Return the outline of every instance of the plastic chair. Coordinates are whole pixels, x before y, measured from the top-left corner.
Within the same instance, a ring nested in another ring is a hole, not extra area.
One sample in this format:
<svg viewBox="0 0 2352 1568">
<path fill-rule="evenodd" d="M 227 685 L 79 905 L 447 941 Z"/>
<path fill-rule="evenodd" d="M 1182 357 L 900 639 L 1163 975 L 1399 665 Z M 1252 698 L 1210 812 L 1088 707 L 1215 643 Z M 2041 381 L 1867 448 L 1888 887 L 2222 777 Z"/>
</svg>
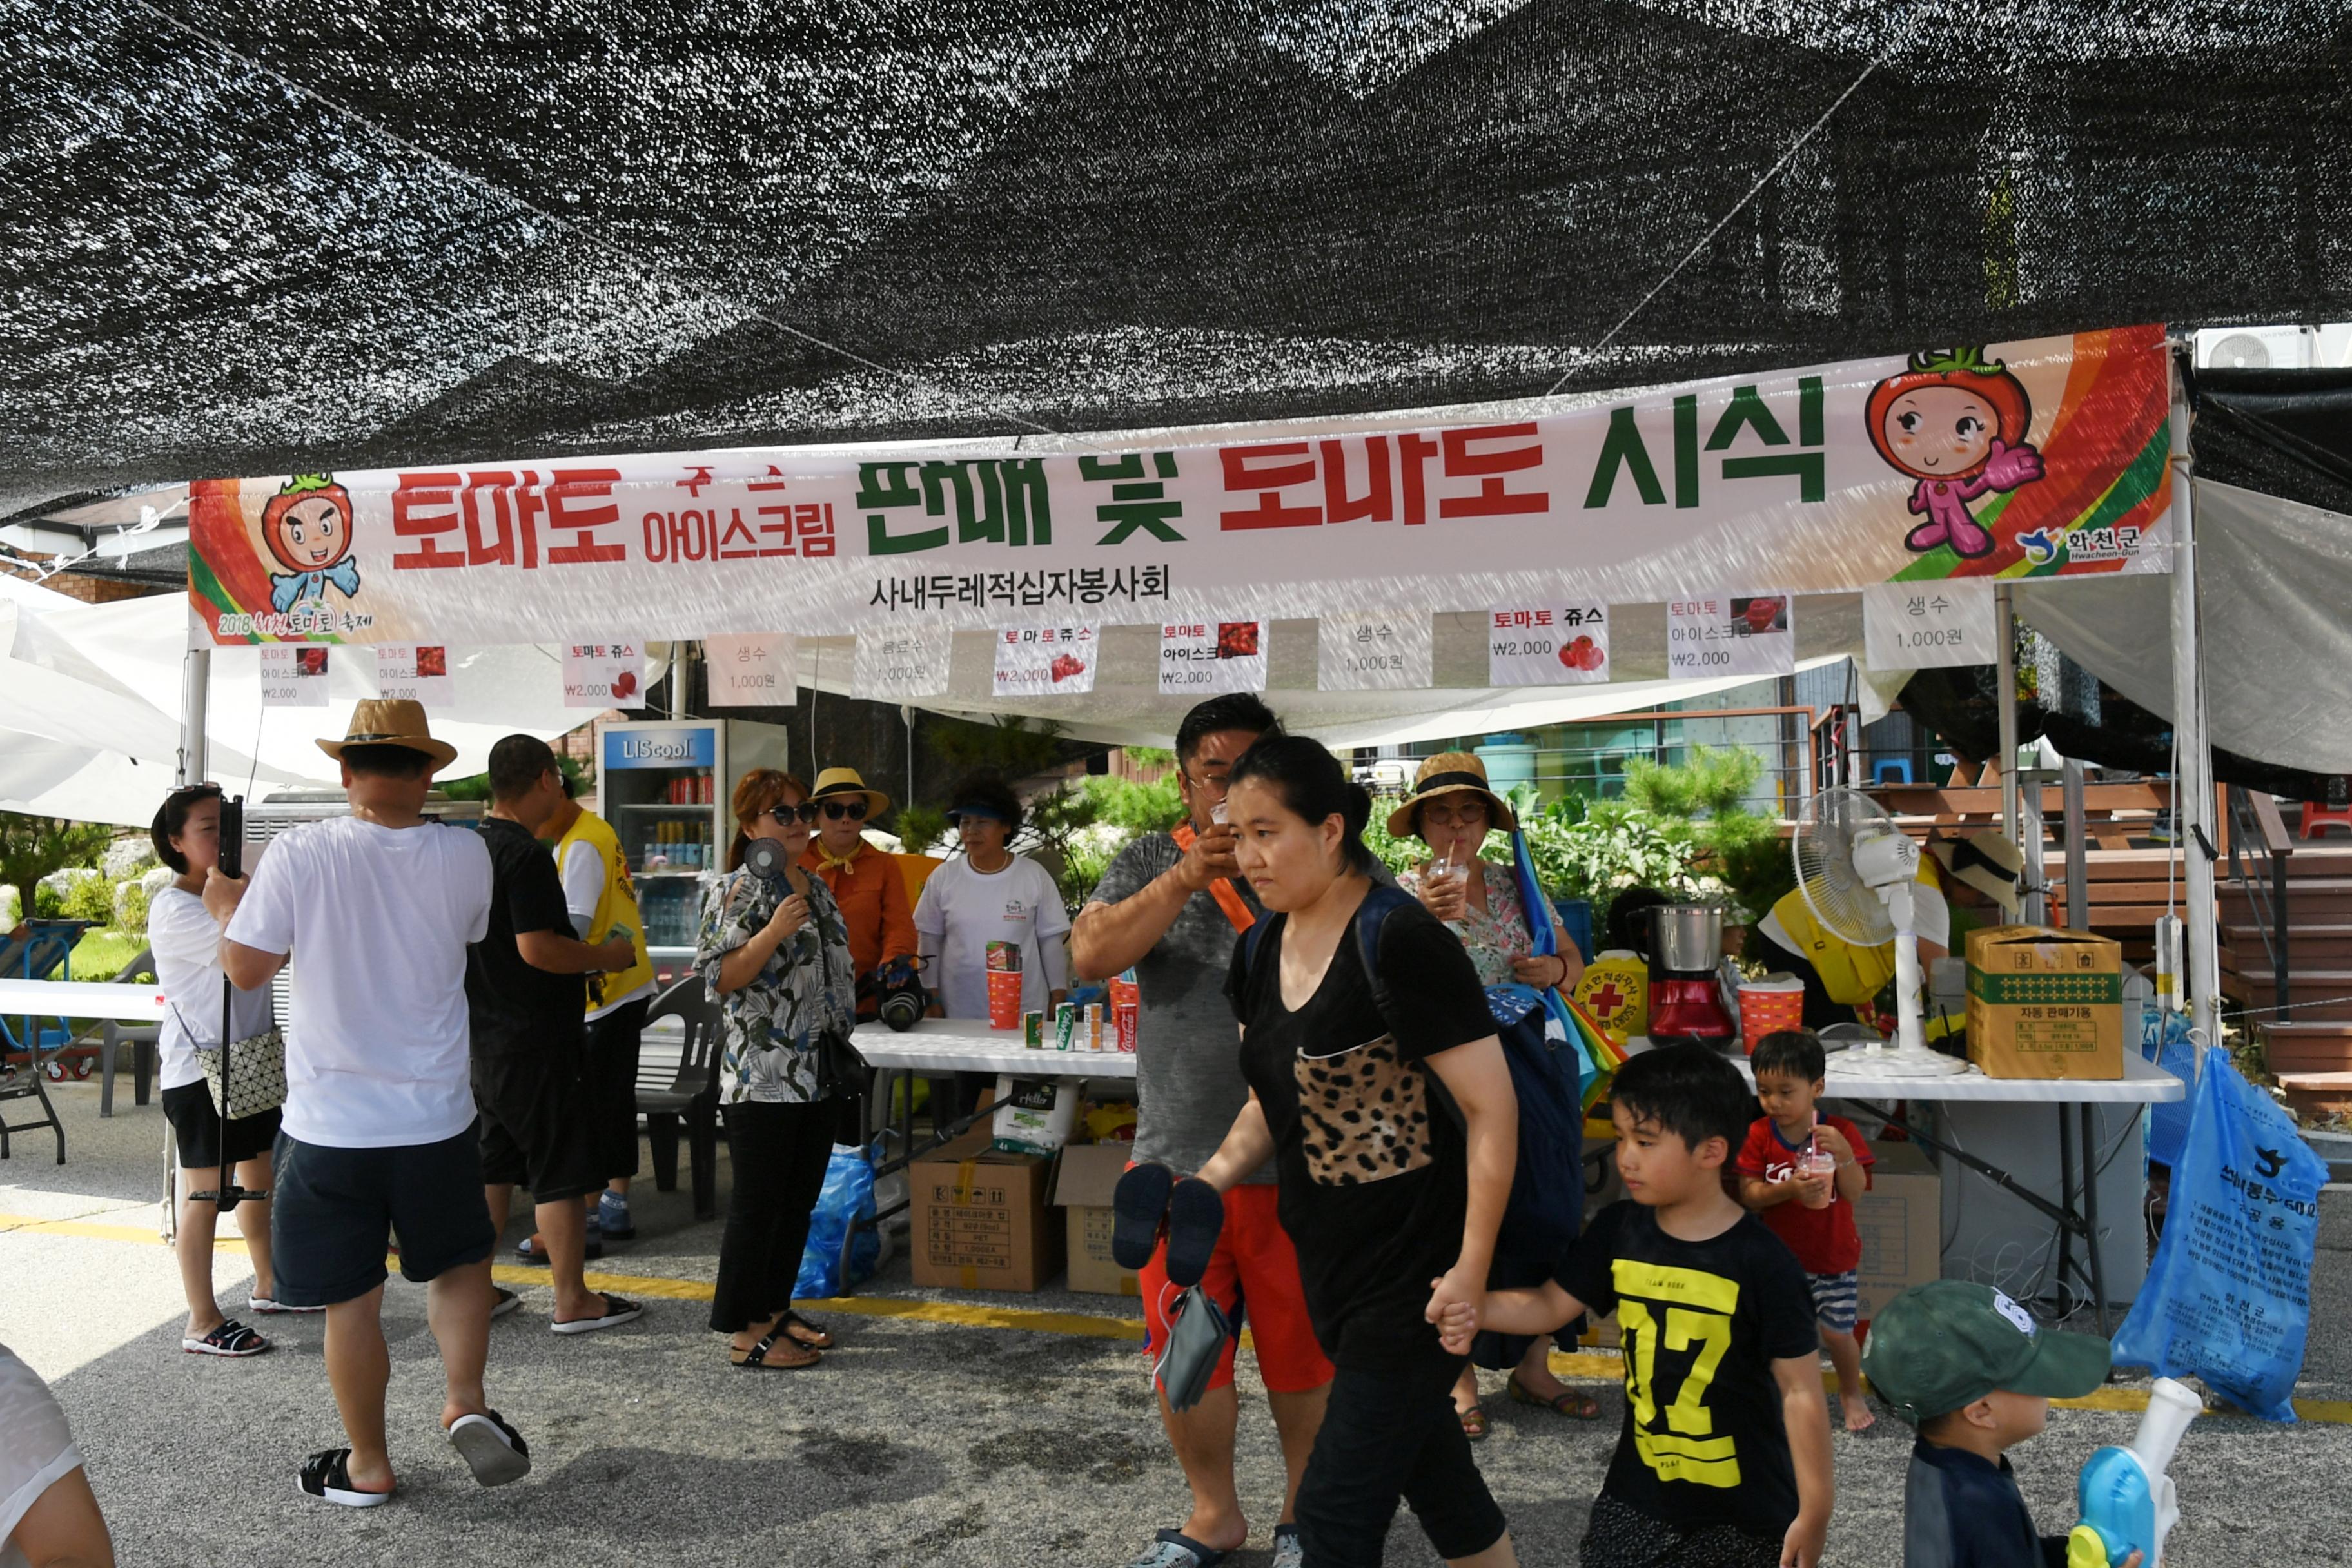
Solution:
<svg viewBox="0 0 2352 1568">
<path fill-rule="evenodd" d="M 122 1046 L 131 1047 L 134 1080 L 134 1105 L 148 1105 L 159 1059 L 160 1025 L 126 1025 L 112 1019 L 102 1021 L 100 1052 L 100 1118 L 111 1118 L 118 1058 Z M 112 977 L 117 982 L 124 982 L 142 973 L 152 973 L 154 964 L 152 949 L 144 950 Z"/>
<path fill-rule="evenodd" d="M 687 1127 L 695 1216 L 700 1220 L 714 1218 L 719 1072 L 722 1059 L 723 1023 L 720 1008 L 699 974 L 690 974 L 656 996 L 648 1008 L 646 1026 L 669 1016 L 680 1019 L 684 1026 L 684 1048 L 672 1074 L 658 1067 L 641 1066 L 636 1096 L 637 1110 L 645 1115 L 657 1191 L 676 1190 L 680 1118 Z M 650 1085 L 646 1076 L 648 1069 L 657 1075 Z"/>
<path fill-rule="evenodd" d="M 1884 786 L 1892 784 L 1909 785 L 1915 782 L 1911 761 L 1907 758 L 1879 759 L 1874 765 L 1873 781 L 1874 785 Z"/>
<path fill-rule="evenodd" d="M 2339 806 L 2307 801 L 2303 806 L 2298 837 L 2306 839 L 2319 837 L 2319 828 L 2333 825 L 2342 826 L 2352 832 L 2352 803 Z"/>
</svg>

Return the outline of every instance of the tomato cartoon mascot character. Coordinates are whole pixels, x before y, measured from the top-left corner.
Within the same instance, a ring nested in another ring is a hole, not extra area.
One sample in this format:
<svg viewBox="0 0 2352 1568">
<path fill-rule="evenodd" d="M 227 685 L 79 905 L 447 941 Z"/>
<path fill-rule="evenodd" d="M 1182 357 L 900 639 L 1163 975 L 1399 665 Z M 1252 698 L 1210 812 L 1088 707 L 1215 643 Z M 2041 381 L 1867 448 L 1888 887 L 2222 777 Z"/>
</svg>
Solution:
<svg viewBox="0 0 2352 1568">
<path fill-rule="evenodd" d="M 305 602 L 322 602 L 329 584 L 348 598 L 356 595 L 361 582 L 356 560 L 351 559 L 352 513 L 349 494 L 327 474 L 294 475 L 263 510 L 262 532 L 270 552 L 288 572 L 272 575 L 272 607 L 282 614 Z"/>
<path fill-rule="evenodd" d="M 2043 477 L 2042 458 L 2024 439 L 2031 423 L 2031 406 L 2024 386 L 1998 361 L 1986 361 L 1976 346 L 1915 353 L 1906 371 L 1878 383 L 1866 403 L 1865 420 L 1869 436 L 1883 459 L 1916 482 L 1907 510 L 1927 518 L 1906 536 L 1906 548 L 1921 553 L 1948 543 L 1961 558 L 1977 559 L 1993 552 L 1994 538 L 1971 514 L 1968 503 L 1989 492 L 2008 492 Z"/>
</svg>

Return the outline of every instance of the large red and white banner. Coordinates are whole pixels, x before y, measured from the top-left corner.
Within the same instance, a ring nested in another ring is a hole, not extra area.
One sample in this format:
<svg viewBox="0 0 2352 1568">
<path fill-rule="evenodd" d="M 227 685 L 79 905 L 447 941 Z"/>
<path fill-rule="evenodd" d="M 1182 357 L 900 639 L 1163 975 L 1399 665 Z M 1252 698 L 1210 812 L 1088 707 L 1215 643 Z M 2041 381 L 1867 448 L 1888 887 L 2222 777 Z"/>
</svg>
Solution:
<svg viewBox="0 0 2352 1568">
<path fill-rule="evenodd" d="M 200 481 L 191 491 L 191 593 L 202 635 L 216 641 L 564 642 L 583 634 L 689 637 L 772 630 L 833 637 L 907 621 L 969 629 L 1070 621 L 1160 625 L 1382 611 L 1481 610 L 1501 604 L 1658 602 L 1753 583 L 1800 595 L 1906 581 L 2166 570 L 2168 368 L 2162 328 L 2149 326 L 1721 379 L 1554 416 L 1499 424 L 1087 454 L 961 456 L 834 448 L 551 459 Z"/>
</svg>

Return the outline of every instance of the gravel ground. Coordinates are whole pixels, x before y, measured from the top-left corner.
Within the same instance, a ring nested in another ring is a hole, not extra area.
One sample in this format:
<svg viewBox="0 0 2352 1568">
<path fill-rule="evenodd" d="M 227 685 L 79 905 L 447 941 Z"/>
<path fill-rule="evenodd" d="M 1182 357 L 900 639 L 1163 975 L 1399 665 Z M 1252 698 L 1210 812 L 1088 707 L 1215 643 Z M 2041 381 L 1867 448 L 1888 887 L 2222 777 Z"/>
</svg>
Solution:
<svg viewBox="0 0 2352 1568">
<path fill-rule="evenodd" d="M 491 1398 L 532 1441 L 534 1473 L 505 1491 L 480 1491 L 435 1430 L 441 1388 L 421 1289 L 395 1281 L 385 1299 L 394 1366 L 390 1415 L 401 1501 L 362 1513 L 325 1508 L 297 1495 L 293 1470 L 305 1452 L 340 1440 L 320 1360 L 318 1320 L 274 1320 L 278 1352 L 236 1363 L 179 1354 L 181 1309 L 172 1260 L 153 1242 L 162 1125 L 157 1107 L 131 1108 L 126 1081 L 113 1121 L 98 1120 L 94 1086 L 61 1089 L 72 1158 L 52 1165 L 47 1136 L 20 1139 L 0 1178 L 0 1227 L 28 1218 L 64 1225 L 0 1235 L 0 1336 L 49 1378 L 68 1411 L 125 1564 L 509 1564 L 540 1558 L 575 1568 L 675 1560 L 714 1564 L 1120 1564 L 1187 1509 L 1181 1477 L 1160 1433 L 1139 1351 L 1116 1324 L 1060 1322 L 1053 1331 L 954 1321 L 953 1304 L 1133 1321 L 1133 1302 L 1050 1290 L 1026 1298 L 916 1290 L 899 1259 L 852 1306 L 827 1316 L 843 1346 L 817 1370 L 768 1377 L 731 1370 L 694 1293 L 716 1270 L 717 1226 L 694 1223 L 685 1192 L 638 1197 L 639 1239 L 597 1266 L 611 1275 L 671 1282 L 639 1324 L 579 1339 L 549 1334 L 543 1288 L 493 1331 Z M 2344 1560 L 2346 1483 L 2352 1478 L 2352 1405 L 2290 1428 L 2231 1417 L 2200 1422 L 2183 1448 L 2174 1568 Z M 1490 1376 L 1494 1434 L 1478 1453 L 1528 1563 L 1570 1564 L 1622 1410 L 1618 1390 L 1595 1382 L 1608 1419 L 1589 1426 L 1509 1404 Z M 1897 1563 L 1906 1433 L 1885 1417 L 1874 1434 L 1836 1439 L 1839 1499 L 1828 1560 L 1850 1565 Z M 2352 1193 L 2329 1193 L 2305 1397 L 2352 1401 Z M 2108 1410 L 2059 1410 L 2047 1434 L 2013 1454 L 2038 1521 L 2053 1532 L 2070 1522 L 2074 1472 L 2097 1446 L 2128 1440 L 2136 1416 Z M 1244 1372 L 1240 1463 L 1253 1539 L 1236 1568 L 1263 1564 L 1279 1500 L 1280 1459 L 1255 1380 Z M 1434 1560 L 1407 1515 L 1391 1540 L 1392 1562 Z M 224 1247 L 217 1267 L 225 1300 L 250 1277 L 243 1252 Z"/>
</svg>

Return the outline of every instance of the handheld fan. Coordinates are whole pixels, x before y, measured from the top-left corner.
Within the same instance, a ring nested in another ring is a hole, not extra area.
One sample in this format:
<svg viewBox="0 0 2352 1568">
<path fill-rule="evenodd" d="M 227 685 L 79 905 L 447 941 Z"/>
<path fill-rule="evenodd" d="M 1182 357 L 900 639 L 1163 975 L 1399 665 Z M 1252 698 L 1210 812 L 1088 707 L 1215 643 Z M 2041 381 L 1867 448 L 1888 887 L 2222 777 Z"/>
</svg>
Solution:
<svg viewBox="0 0 2352 1568">
<path fill-rule="evenodd" d="M 1858 949 L 1895 945 L 1898 1032 L 1894 1044 L 1862 1047 L 1851 1058 L 1856 1070 L 1900 1076 L 1937 1076 L 1966 1070 L 1966 1064 L 1927 1048 L 1924 1037 L 1914 890 L 1921 850 L 1876 804 L 1856 790 L 1831 789 L 1816 793 L 1802 807 L 1790 845 L 1800 894 L 1825 931 Z"/>
</svg>

